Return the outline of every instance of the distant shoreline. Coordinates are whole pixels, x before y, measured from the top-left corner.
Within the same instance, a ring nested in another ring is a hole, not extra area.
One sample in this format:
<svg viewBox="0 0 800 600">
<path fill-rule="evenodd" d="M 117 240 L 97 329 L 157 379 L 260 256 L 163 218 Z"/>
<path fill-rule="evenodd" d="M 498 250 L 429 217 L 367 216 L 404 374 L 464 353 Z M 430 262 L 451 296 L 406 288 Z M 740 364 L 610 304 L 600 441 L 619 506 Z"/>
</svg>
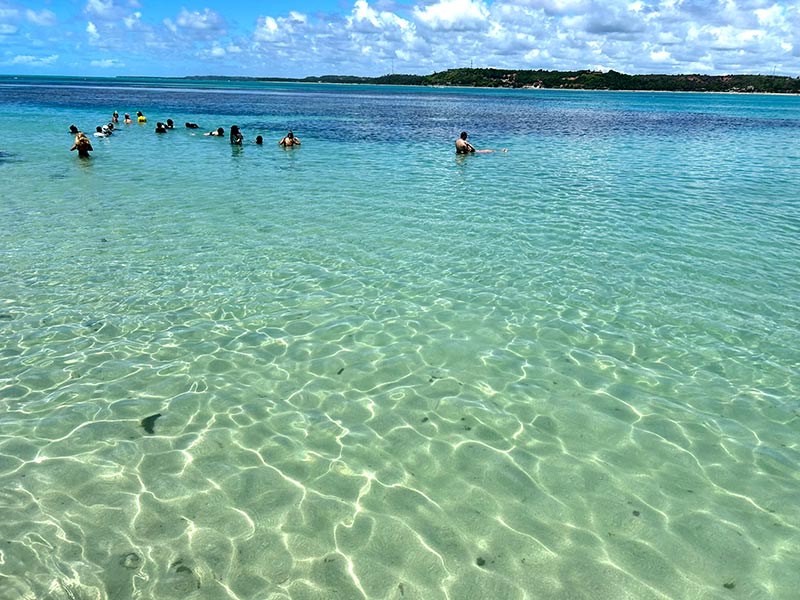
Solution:
<svg viewBox="0 0 800 600">
<path fill-rule="evenodd" d="M 366 77 L 333 75 L 301 78 L 198 76 L 188 76 L 180 79 L 197 80 L 210 80 L 317 83 L 396 85 L 431 87 L 443 87 L 529 89 L 633 91 L 755 93 L 790 94 L 800 94 L 800 78 L 769 75 L 701 75 L 697 74 L 679 75 L 628 75 L 614 71 L 601 72 L 588 70 L 574 71 L 479 69 L 462 68 L 438 72 L 428 75 L 410 75 L 394 74 L 377 77 Z"/>
<path fill-rule="evenodd" d="M 9 85 L 21 80 L 29 81 L 48 80 L 64 83 L 86 84 L 108 82 L 129 82 L 134 85 L 150 82 L 195 82 L 372 85 L 392 87 L 418 87 L 440 89 L 494 89 L 588 91 L 675 92 L 776 95 L 800 96 L 800 77 L 753 75 L 627 75 L 613 71 L 548 71 L 484 69 L 452 69 L 427 75 L 408 75 L 394 74 L 372 77 L 337 75 L 313 76 L 301 78 L 206 75 L 174 76 L 138 76 L 134 75 L 100 76 L 28 75 L 0 74 L 0 84 Z"/>
</svg>

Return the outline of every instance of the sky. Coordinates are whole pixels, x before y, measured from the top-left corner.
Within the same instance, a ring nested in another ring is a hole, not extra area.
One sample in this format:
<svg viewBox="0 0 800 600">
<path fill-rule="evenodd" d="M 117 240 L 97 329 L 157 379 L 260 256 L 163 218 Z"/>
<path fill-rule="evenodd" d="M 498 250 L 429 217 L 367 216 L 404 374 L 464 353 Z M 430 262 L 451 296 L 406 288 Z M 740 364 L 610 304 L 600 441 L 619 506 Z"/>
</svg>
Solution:
<svg viewBox="0 0 800 600">
<path fill-rule="evenodd" d="M 427 74 L 457 67 L 564 70 L 613 70 L 629 74 L 662 73 L 742 74 L 746 73 L 800 76 L 800 3 L 796 0 L 329 0 L 290 1 L 286 0 L 36 0 L 0 0 L 0 74 L 20 74 L 98 76 L 164 76 L 219 75 L 265 77 L 299 77 L 329 75 L 379 76 L 390 73 Z"/>
</svg>

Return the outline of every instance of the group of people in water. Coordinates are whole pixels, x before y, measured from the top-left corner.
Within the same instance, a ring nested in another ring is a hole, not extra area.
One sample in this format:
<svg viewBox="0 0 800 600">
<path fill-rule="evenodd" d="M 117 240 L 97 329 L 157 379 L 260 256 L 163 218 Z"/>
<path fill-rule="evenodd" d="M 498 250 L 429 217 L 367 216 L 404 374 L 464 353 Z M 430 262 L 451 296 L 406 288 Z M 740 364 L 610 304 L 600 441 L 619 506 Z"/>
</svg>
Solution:
<svg viewBox="0 0 800 600">
<path fill-rule="evenodd" d="M 78 150 L 78 157 L 90 157 L 89 152 L 93 150 L 90 139 L 74 125 L 70 125 L 70 132 L 75 135 L 74 143 L 70 151 Z M 461 132 L 460 137 L 455 142 L 455 154 L 492 153 L 498 151 L 489 149 L 478 150 L 467 140 L 468 132 Z M 97 126 L 94 136 L 101 137 L 107 137 L 113 134 L 115 125 L 119 123 L 119 113 L 114 110 L 111 121 L 107 125 Z M 231 145 L 243 145 L 244 137 L 238 125 L 231 125 L 229 137 Z M 290 131 L 278 142 L 279 146 L 286 148 L 300 145 L 301 141 Z M 174 123 L 172 119 L 167 119 L 166 122 L 158 122 L 155 129 L 156 133 L 162 134 L 174 129 Z M 224 137 L 226 132 L 222 126 L 214 130 L 202 134 L 205 136 Z M 136 113 L 138 123 L 143 124 L 147 122 L 147 118 L 140 111 Z M 200 125 L 187 121 L 184 126 L 188 129 L 198 129 Z M 129 113 L 125 113 L 123 123 L 128 124 L 134 123 Z M 258 146 L 264 144 L 262 135 L 257 135 L 254 141 Z M 508 152 L 505 147 L 499 152 Z"/>
<path fill-rule="evenodd" d="M 75 136 L 73 145 L 69 151 L 77 151 L 79 157 L 88 158 L 94 149 L 88 136 L 73 124 L 70 128 L 70 132 Z M 107 125 L 97 126 L 93 135 L 97 137 L 109 137 L 114 133 L 115 125 L 119 123 L 119 113 L 114 111 L 111 120 Z M 277 144 L 283 148 L 287 148 L 301 145 L 301 141 L 290 130 Z M 242 146 L 245 138 L 238 125 L 232 125 L 230 129 L 230 144 Z M 172 119 L 168 119 L 164 122 L 157 122 L 155 129 L 155 133 L 162 134 L 174 129 L 174 123 Z M 205 136 L 224 137 L 225 131 L 222 126 L 214 130 L 202 134 Z M 138 110 L 136 117 L 139 124 L 147 123 L 147 118 Z M 188 129 L 199 129 L 199 125 L 191 122 L 186 122 L 184 126 Z M 130 124 L 134 122 L 129 113 L 125 113 L 123 123 Z M 258 145 L 263 145 L 263 136 L 257 135 L 253 142 Z"/>
</svg>

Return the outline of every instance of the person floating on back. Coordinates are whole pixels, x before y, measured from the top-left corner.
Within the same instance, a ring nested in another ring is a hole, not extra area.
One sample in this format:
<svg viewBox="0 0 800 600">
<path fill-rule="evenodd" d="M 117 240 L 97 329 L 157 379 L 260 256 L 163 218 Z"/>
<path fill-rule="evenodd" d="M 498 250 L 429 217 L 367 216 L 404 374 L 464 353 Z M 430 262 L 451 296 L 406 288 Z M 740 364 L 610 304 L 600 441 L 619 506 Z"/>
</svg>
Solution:
<svg viewBox="0 0 800 600">
<path fill-rule="evenodd" d="M 294 146 L 298 146 L 302 143 L 298 138 L 294 136 L 293 131 L 289 130 L 286 136 L 277 143 L 284 148 Z"/>
<path fill-rule="evenodd" d="M 461 132 L 460 137 L 455 142 L 455 148 L 456 154 L 486 153 L 491 153 L 496 152 L 496 150 L 488 149 L 478 150 L 467 141 L 468 132 Z M 505 148 L 499 151 L 502 152 L 508 152 Z"/>
<path fill-rule="evenodd" d="M 87 136 L 82 132 L 78 132 L 74 140 L 74 144 L 69 151 L 73 151 L 77 150 L 79 158 L 89 158 L 90 156 L 89 152 L 94 150 L 93 149 L 91 142 Z"/>
</svg>

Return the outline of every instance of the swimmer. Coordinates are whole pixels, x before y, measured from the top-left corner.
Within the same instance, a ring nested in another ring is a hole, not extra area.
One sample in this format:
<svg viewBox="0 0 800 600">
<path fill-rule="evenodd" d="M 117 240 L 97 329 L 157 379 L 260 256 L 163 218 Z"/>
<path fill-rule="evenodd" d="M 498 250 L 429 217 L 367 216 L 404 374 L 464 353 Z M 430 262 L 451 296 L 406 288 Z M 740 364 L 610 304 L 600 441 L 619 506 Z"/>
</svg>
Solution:
<svg viewBox="0 0 800 600">
<path fill-rule="evenodd" d="M 221 126 L 217 130 L 209 132 L 204 133 L 205 136 L 224 136 L 224 130 Z"/>
<path fill-rule="evenodd" d="M 157 133 L 166 133 L 167 129 L 164 123 L 160 122 L 158 122 L 156 126 L 155 131 Z"/>
<path fill-rule="evenodd" d="M 174 123 L 172 119 L 167 119 L 165 125 L 167 129 L 174 129 Z"/>
<path fill-rule="evenodd" d="M 125 113 L 124 118 L 124 123 L 127 124 L 132 124 L 133 122 L 129 114 L 130 113 Z"/>
<path fill-rule="evenodd" d="M 69 130 L 72 135 L 76 135 L 80 132 L 79 131 L 76 125 L 73 124 L 69 126 Z"/>
<path fill-rule="evenodd" d="M 199 125 L 195 123 L 190 122 L 186 122 L 185 125 L 185 127 L 191 129 L 195 129 L 199 128 Z"/>
<path fill-rule="evenodd" d="M 99 126 L 97 126 L 95 131 L 93 135 L 96 137 L 107 137 L 108 134 L 104 131 L 103 127 Z"/>
<path fill-rule="evenodd" d="M 260 145 L 264 144 L 263 143 L 263 138 L 261 135 L 257 135 L 255 139 L 255 144 Z"/>
<path fill-rule="evenodd" d="M 238 125 L 232 125 L 230 131 L 230 143 L 233 145 L 242 145 L 243 140 L 243 136 L 239 129 Z"/>
<path fill-rule="evenodd" d="M 459 137 L 455 142 L 456 154 L 464 154 L 473 153 L 477 150 L 467 141 L 468 132 L 462 132 Z"/>
<path fill-rule="evenodd" d="M 120 123 L 119 122 L 119 115 L 117 111 L 113 111 L 112 118 L 112 122 L 116 124 Z"/>
<path fill-rule="evenodd" d="M 74 140 L 74 144 L 69 151 L 73 151 L 77 150 L 79 158 L 89 158 L 90 156 L 89 152 L 94 150 L 89 139 L 84 133 L 79 131 Z"/>
<path fill-rule="evenodd" d="M 141 111 L 137 111 L 137 122 L 140 123 L 146 123 L 147 119 L 143 114 Z"/>
<path fill-rule="evenodd" d="M 487 149 L 478 150 L 467 141 L 468 136 L 467 132 L 461 132 L 460 137 L 455 142 L 455 148 L 456 154 L 486 153 L 493 153 L 497 150 Z M 500 152 L 507 152 L 507 149 L 503 148 Z"/>
<path fill-rule="evenodd" d="M 294 146 L 298 146 L 302 143 L 298 138 L 294 136 L 292 130 L 289 130 L 286 136 L 277 143 L 284 148 Z"/>
</svg>

